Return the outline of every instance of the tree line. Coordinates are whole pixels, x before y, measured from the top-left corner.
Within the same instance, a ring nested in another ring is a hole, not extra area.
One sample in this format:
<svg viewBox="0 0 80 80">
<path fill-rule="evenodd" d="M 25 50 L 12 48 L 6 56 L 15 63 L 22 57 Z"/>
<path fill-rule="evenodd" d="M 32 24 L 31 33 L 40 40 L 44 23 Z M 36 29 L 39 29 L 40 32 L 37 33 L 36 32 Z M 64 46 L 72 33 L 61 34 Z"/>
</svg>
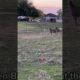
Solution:
<svg viewBox="0 0 80 80">
<path fill-rule="evenodd" d="M 17 10 L 18 14 L 18 16 L 22 16 L 35 17 L 39 17 L 43 15 L 43 12 L 40 10 L 35 8 L 32 3 L 27 0 L 22 0 L 18 2 Z"/>
</svg>

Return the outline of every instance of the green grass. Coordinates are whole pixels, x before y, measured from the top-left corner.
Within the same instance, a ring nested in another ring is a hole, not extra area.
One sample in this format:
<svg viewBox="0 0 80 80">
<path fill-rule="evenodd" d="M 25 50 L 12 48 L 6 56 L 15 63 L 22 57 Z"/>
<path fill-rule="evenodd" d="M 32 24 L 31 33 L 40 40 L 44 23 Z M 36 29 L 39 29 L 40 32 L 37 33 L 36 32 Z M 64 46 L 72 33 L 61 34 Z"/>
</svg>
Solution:
<svg viewBox="0 0 80 80">
<path fill-rule="evenodd" d="M 55 79 L 53 80 L 62 80 L 62 64 L 58 64 L 58 63 L 51 66 L 52 65 L 43 64 L 45 65 L 39 65 L 39 63 L 34 62 L 33 64 L 33 60 L 37 59 L 40 54 L 43 54 L 47 56 L 47 55 L 51 54 L 54 55 L 50 57 L 52 58 L 53 56 L 55 59 L 55 63 L 58 59 L 59 60 L 61 61 L 62 53 L 62 35 L 60 34 L 58 35 L 54 35 L 52 36 L 48 35 L 44 37 L 38 38 L 25 39 L 23 38 L 18 38 L 18 56 L 22 56 L 19 58 L 22 60 L 20 65 L 18 67 L 19 70 L 17 71 L 19 72 L 18 75 L 18 80 L 29 80 L 27 79 L 29 75 L 32 75 L 34 79 L 34 73 L 36 73 L 39 69 L 47 71 L 49 75 L 53 78 Z M 30 36 L 29 34 L 38 36 L 40 31 L 41 32 L 43 33 L 44 32 L 43 29 L 47 30 L 47 32 L 49 27 L 53 27 L 53 28 L 57 26 L 57 27 L 61 27 L 63 26 L 59 23 L 30 23 L 22 22 L 18 22 L 18 31 L 21 32 L 23 32 L 18 34 L 23 36 L 22 37 L 24 36 L 21 34 L 25 34 L 23 35 L 31 37 Z M 32 32 L 27 32 L 27 31 L 31 31 Z"/>
<path fill-rule="evenodd" d="M 61 65 L 57 65 L 53 66 L 43 65 L 44 66 L 34 67 L 29 67 L 31 66 L 21 69 L 21 71 L 19 73 L 19 80 L 27 80 L 27 77 L 30 75 L 34 75 L 34 73 L 36 73 L 39 69 L 44 70 L 46 70 L 51 77 L 55 80 L 62 80 L 62 68 L 61 70 L 62 66 Z M 34 77 L 33 76 L 33 78 L 34 78 Z"/>
<path fill-rule="evenodd" d="M 25 30 L 23 29 L 28 30 L 32 30 L 33 31 L 45 29 L 58 27 L 62 27 L 62 24 L 60 23 L 32 23 L 22 22 L 18 22 L 18 27 L 19 25 L 18 30 Z"/>
</svg>

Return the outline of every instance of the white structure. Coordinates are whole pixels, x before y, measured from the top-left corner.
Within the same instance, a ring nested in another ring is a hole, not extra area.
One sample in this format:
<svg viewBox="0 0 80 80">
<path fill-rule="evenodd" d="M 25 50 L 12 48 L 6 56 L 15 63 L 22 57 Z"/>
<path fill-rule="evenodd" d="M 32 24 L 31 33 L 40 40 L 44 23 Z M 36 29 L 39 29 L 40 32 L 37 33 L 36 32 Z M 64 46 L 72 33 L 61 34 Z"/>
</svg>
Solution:
<svg viewBox="0 0 80 80">
<path fill-rule="evenodd" d="M 47 14 L 43 17 L 43 21 L 50 22 L 56 22 L 57 16 L 57 15 L 50 13 L 48 14 Z"/>
<path fill-rule="evenodd" d="M 25 16 L 18 16 L 18 19 L 24 19 L 28 17 Z"/>
<path fill-rule="evenodd" d="M 19 16 L 16 18 L 20 21 L 29 21 L 29 17 L 25 16 Z"/>
<path fill-rule="evenodd" d="M 61 23 L 62 23 L 62 19 L 57 19 L 56 22 Z"/>
</svg>

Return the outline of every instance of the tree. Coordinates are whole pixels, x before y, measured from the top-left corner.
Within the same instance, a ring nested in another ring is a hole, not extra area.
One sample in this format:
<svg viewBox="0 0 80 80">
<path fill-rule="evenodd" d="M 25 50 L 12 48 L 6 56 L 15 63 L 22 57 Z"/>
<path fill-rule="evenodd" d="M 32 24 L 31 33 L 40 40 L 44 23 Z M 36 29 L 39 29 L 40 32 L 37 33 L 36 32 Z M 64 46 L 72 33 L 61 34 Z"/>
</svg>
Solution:
<svg viewBox="0 0 80 80">
<path fill-rule="evenodd" d="M 60 9 L 57 11 L 58 17 L 58 18 L 62 18 L 62 9 Z"/>
<path fill-rule="evenodd" d="M 22 15 L 27 16 L 29 15 L 30 7 L 30 6 L 27 0 L 26 1 L 22 0 L 24 1 L 20 1 L 18 4 L 17 11 L 18 9 L 18 15 L 20 16 L 24 16 Z"/>
<path fill-rule="evenodd" d="M 18 5 L 18 9 L 17 7 L 18 12 L 18 16 L 23 16 L 36 17 L 42 16 L 43 12 L 35 8 L 32 4 L 33 3 L 28 2 L 28 0 L 24 1 L 26 0 L 23 0 L 19 2 Z"/>
</svg>

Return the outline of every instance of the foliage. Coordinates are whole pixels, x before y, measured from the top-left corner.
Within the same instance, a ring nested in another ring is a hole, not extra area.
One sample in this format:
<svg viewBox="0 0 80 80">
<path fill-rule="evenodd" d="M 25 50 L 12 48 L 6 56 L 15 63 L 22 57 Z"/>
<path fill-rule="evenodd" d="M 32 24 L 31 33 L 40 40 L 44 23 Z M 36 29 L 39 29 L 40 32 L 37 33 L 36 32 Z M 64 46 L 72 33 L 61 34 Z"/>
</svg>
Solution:
<svg viewBox="0 0 80 80">
<path fill-rule="evenodd" d="M 58 18 L 62 18 L 62 9 L 60 9 L 57 11 L 58 17 Z"/>
<path fill-rule="evenodd" d="M 42 15 L 43 14 L 42 11 L 39 10 L 35 8 L 32 4 L 33 3 L 28 2 L 28 0 L 25 1 L 25 0 L 18 2 L 18 8 L 17 6 L 18 16 L 23 16 L 34 17 L 38 17 Z"/>
</svg>

